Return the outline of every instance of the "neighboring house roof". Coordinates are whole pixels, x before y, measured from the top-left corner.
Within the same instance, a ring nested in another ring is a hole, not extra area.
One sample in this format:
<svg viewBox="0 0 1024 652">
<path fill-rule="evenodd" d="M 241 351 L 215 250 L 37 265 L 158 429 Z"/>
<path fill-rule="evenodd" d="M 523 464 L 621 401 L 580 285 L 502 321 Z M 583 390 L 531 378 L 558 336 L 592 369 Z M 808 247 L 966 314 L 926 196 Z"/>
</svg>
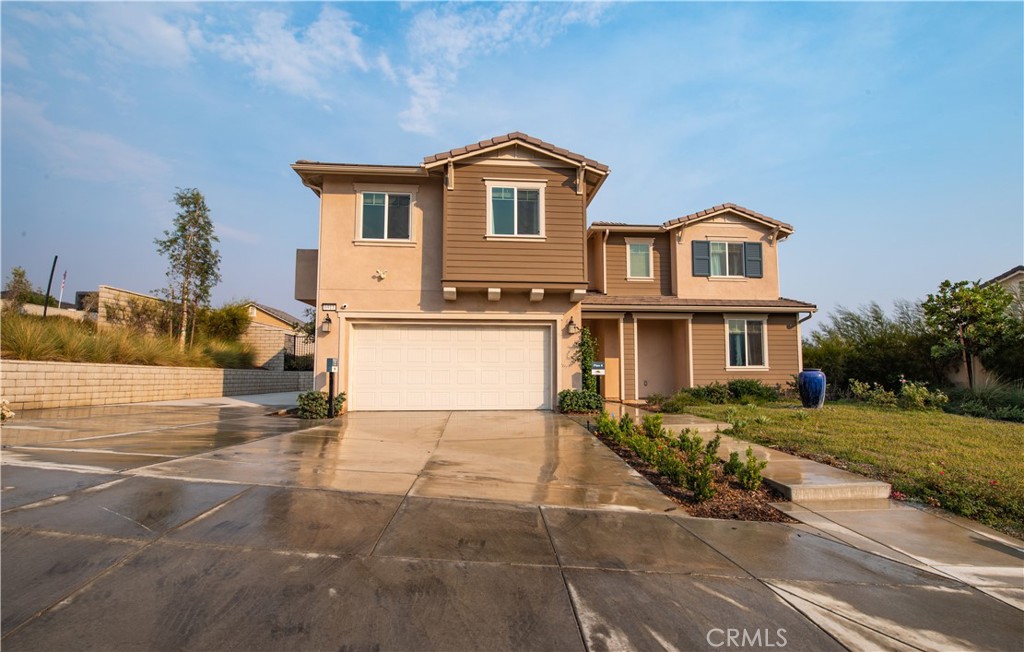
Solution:
<svg viewBox="0 0 1024 652">
<path fill-rule="evenodd" d="M 507 134 L 479 141 L 479 142 L 432 155 L 424 157 L 423 162 L 424 167 L 432 167 L 450 160 L 455 160 L 505 146 L 511 143 L 517 142 L 525 144 L 536 150 L 578 164 L 583 164 L 590 168 L 606 174 L 610 171 L 609 167 L 597 161 L 520 132 L 512 132 Z"/>
<path fill-rule="evenodd" d="M 304 321 L 284 311 L 262 304 L 255 302 L 248 304 L 254 306 L 258 309 L 284 322 L 290 326 L 292 325 L 305 323 Z"/>
<path fill-rule="evenodd" d="M 1000 283 L 1018 274 L 1024 274 L 1024 265 L 1018 265 L 995 277 L 983 283 L 982 285 L 988 285 L 994 283 Z"/>
<path fill-rule="evenodd" d="M 780 231 L 785 237 L 793 233 L 795 229 L 789 224 L 764 215 L 733 203 L 725 203 L 680 217 L 669 220 L 659 225 L 650 225 L 628 224 L 623 222 L 597 221 L 591 224 L 591 228 L 599 230 L 607 230 L 626 231 L 634 229 L 643 230 L 650 230 L 654 229 L 664 231 L 712 218 L 726 212 L 732 212 Z"/>
<path fill-rule="evenodd" d="M 739 310 L 762 309 L 767 308 L 798 312 L 805 311 L 817 311 L 817 305 L 782 297 L 775 300 L 725 299 L 694 299 L 665 296 L 631 296 L 607 295 L 589 292 L 583 300 L 583 307 L 629 310 L 688 309 L 698 310 L 705 309 L 713 309 L 719 311 L 723 308 L 730 308 Z"/>
</svg>

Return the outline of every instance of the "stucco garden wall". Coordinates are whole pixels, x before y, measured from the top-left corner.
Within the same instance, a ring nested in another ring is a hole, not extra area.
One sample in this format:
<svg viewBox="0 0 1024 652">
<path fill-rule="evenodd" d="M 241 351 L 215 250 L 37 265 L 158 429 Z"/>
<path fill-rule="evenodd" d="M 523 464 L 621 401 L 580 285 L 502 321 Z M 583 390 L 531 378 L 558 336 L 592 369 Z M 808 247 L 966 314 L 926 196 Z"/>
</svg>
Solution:
<svg viewBox="0 0 1024 652">
<path fill-rule="evenodd" d="M 99 364 L 3 360 L 0 364 L 0 393 L 13 410 L 126 403 L 311 390 L 313 386 L 313 372 L 163 367 L 132 365 Z"/>
</svg>

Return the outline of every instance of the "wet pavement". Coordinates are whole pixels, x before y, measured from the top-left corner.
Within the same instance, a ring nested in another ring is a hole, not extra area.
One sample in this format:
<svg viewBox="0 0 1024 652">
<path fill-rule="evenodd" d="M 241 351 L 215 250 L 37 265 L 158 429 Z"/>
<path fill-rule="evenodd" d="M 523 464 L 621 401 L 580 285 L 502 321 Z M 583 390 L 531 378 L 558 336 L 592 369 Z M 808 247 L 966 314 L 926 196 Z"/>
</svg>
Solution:
<svg viewBox="0 0 1024 652">
<path fill-rule="evenodd" d="M 555 414 L 538 412 L 352 414 L 329 424 L 268 416 L 258 404 L 116 406 L 21 415 L 2 431 L 2 644 L 5 650 L 239 649 L 243 650 L 372 649 L 794 649 L 1020 649 L 1024 641 L 1024 611 L 1012 601 L 1024 580 L 1024 556 L 1013 540 L 940 518 L 963 534 L 937 545 L 928 521 L 889 509 L 908 534 L 900 541 L 898 521 L 863 514 L 863 503 L 787 507 L 804 518 L 801 526 L 690 519 L 578 425 Z M 930 535 L 934 552 L 926 560 L 923 550 Z"/>
</svg>

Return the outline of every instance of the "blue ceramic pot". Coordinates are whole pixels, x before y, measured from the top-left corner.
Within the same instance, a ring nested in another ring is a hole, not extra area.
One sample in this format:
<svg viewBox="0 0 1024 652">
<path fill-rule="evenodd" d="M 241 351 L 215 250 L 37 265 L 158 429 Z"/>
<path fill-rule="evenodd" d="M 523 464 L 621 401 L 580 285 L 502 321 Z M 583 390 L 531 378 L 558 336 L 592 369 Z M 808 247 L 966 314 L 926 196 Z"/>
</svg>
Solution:
<svg viewBox="0 0 1024 652">
<path fill-rule="evenodd" d="M 826 381 L 826 375 L 819 369 L 806 369 L 799 373 L 798 382 L 798 387 L 803 407 L 807 408 L 818 409 L 822 407 L 825 399 Z"/>
</svg>

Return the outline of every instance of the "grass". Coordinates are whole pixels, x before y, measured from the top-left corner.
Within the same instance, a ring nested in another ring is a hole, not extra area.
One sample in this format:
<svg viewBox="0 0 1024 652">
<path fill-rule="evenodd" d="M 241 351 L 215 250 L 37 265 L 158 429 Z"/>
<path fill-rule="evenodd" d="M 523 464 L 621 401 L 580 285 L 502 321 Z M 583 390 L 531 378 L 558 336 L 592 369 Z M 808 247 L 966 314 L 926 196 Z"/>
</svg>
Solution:
<svg viewBox="0 0 1024 652">
<path fill-rule="evenodd" d="M 252 349 L 243 343 L 214 340 L 203 340 L 181 352 L 176 341 L 167 337 L 144 334 L 124 328 L 110 327 L 97 331 L 94 324 L 55 316 L 45 318 L 4 312 L 0 326 L 0 354 L 3 358 L 22 360 L 104 363 L 164 366 L 238 368 L 253 368 L 254 354 Z"/>
<path fill-rule="evenodd" d="M 833 402 L 821 410 L 802 410 L 791 404 L 774 403 L 762 406 L 712 405 L 688 406 L 688 413 L 725 422 L 744 421 L 738 437 L 820 461 L 887 482 L 908 498 L 938 506 L 1021 538 L 1024 534 L 1024 425 L 946 413 L 938 410 L 908 411 L 881 408 L 859 403 Z"/>
</svg>

